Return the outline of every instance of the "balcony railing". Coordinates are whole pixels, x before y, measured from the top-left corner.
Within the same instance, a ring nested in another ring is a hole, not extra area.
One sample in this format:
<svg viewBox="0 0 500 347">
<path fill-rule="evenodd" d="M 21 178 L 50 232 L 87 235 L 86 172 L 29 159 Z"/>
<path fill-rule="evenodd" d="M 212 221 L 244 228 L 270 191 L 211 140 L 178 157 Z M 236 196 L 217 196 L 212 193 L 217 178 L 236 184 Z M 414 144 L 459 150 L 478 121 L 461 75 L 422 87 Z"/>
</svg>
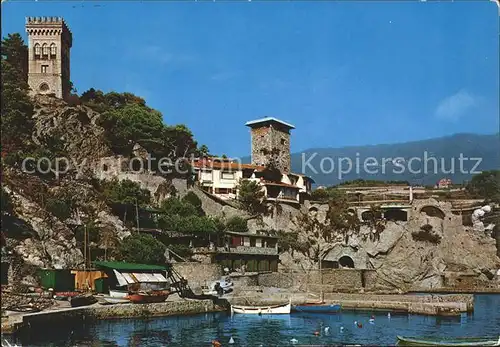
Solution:
<svg viewBox="0 0 500 347">
<path fill-rule="evenodd" d="M 240 246 L 232 246 L 228 247 L 213 247 L 215 248 L 203 247 L 193 248 L 193 253 L 228 253 L 241 254 L 264 255 L 278 255 L 278 250 L 274 247 L 262 247 Z"/>
</svg>

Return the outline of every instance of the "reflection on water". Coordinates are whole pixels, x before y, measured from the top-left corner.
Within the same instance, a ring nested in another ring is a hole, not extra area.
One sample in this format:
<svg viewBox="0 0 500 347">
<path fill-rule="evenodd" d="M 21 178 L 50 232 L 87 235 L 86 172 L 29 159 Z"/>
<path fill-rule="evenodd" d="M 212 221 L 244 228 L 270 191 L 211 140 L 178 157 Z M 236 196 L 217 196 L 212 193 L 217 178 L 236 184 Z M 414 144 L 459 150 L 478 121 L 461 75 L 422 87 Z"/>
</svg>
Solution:
<svg viewBox="0 0 500 347">
<path fill-rule="evenodd" d="M 58 327 L 51 331 L 37 332 L 16 341 L 24 346 L 161 346 L 210 346 L 213 339 L 221 341 L 223 346 L 227 346 L 229 340 L 232 336 L 235 342 L 233 346 L 291 346 L 290 340 L 295 339 L 301 344 L 321 345 L 342 344 L 374 344 L 391 345 L 395 343 L 397 335 L 416 336 L 455 336 L 498 336 L 500 332 L 500 295 L 478 295 L 475 299 L 475 314 L 449 318 L 397 314 L 389 317 L 386 312 L 344 312 L 337 314 L 322 315 L 301 313 L 297 314 L 268 316 L 248 315 L 206 314 L 191 316 L 145 319 L 100 321 L 66 328 Z M 370 324 L 369 319 L 373 313 L 375 321 Z M 362 328 L 357 327 L 354 322 L 362 323 Z"/>
</svg>

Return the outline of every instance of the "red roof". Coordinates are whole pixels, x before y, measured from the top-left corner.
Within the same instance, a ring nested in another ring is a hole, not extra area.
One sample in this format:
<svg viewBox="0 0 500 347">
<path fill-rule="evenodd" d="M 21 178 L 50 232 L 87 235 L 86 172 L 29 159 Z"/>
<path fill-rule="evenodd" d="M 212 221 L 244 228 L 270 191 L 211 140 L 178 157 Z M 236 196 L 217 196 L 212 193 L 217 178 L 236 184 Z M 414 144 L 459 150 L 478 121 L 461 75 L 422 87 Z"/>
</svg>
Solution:
<svg viewBox="0 0 500 347">
<path fill-rule="evenodd" d="M 225 162 L 206 160 L 198 161 L 193 162 L 193 166 L 199 168 L 221 169 L 240 170 L 251 170 L 262 171 L 266 168 L 263 166 L 249 164 L 245 164 L 230 162 Z"/>
</svg>

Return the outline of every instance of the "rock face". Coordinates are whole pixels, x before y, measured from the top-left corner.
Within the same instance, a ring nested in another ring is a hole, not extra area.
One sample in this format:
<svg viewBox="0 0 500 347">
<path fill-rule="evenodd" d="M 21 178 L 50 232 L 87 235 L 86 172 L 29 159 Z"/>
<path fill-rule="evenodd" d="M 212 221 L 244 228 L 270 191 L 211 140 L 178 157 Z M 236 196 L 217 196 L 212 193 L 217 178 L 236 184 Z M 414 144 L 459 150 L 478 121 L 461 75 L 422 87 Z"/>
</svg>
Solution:
<svg viewBox="0 0 500 347">
<path fill-rule="evenodd" d="M 430 200 L 414 200 L 409 216 L 408 221 L 387 222 L 385 230 L 380 234 L 380 239 L 375 241 L 363 237 L 366 232 L 366 226 L 362 226 L 361 237 L 356 238 L 356 242 L 351 242 L 347 245 L 335 247 L 325 260 L 339 261 L 341 257 L 348 257 L 352 259 L 356 268 L 376 269 L 381 284 L 389 285 L 401 288 L 429 288 L 442 286 L 446 272 L 469 271 L 480 272 L 484 269 L 498 269 L 500 261 L 496 255 L 495 240 L 489 235 L 474 228 L 463 226 L 461 216 L 456 215 L 451 212 L 451 204 Z"/>
<path fill-rule="evenodd" d="M 10 193 L 16 206 L 16 214 L 29 226 L 34 233 L 33 237 L 22 240 L 14 248 L 15 252 L 20 255 L 27 264 L 43 267 L 50 267 L 58 269 L 76 267 L 83 263 L 83 256 L 80 250 L 76 249 L 76 242 L 73 232 L 64 224 L 56 218 L 44 212 L 42 208 L 36 203 L 15 192 L 10 191 L 9 187 L 5 187 L 6 191 Z"/>
<path fill-rule="evenodd" d="M 35 142 L 40 143 L 48 136 L 52 136 L 59 137 L 61 141 L 75 163 L 82 164 L 82 160 L 90 158 L 98 158 L 111 155 L 111 151 L 105 143 L 103 136 L 104 129 L 96 124 L 99 114 L 88 107 L 82 105 L 70 106 L 62 100 L 45 95 L 38 95 L 34 97 L 35 111 L 34 115 L 35 125 L 35 132 L 33 136 Z"/>
</svg>

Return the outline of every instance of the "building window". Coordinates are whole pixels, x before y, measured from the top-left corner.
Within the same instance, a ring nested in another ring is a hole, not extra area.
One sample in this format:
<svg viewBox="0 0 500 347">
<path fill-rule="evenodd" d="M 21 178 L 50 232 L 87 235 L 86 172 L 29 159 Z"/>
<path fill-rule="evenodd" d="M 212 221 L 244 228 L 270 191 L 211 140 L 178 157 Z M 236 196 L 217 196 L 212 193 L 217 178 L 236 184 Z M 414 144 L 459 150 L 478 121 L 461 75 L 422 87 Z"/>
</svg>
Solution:
<svg viewBox="0 0 500 347">
<path fill-rule="evenodd" d="M 44 55 L 48 55 L 49 53 L 49 49 L 47 45 L 47 44 L 44 43 L 42 46 L 42 54 Z"/>
<path fill-rule="evenodd" d="M 283 139 L 282 137 L 281 141 L 281 145 L 285 145 L 286 143 L 286 139 Z"/>
<path fill-rule="evenodd" d="M 42 65 L 41 68 L 41 73 L 47 73 L 48 71 L 48 65 Z"/>
<path fill-rule="evenodd" d="M 233 180 L 234 178 L 234 172 L 223 172 L 221 173 L 221 177 L 222 179 Z"/>
<path fill-rule="evenodd" d="M 34 47 L 35 56 L 36 55 L 38 55 L 38 57 L 41 53 L 40 45 L 37 42 Z"/>
<path fill-rule="evenodd" d="M 250 238 L 250 247 L 256 247 L 256 239 L 254 238 Z"/>
<path fill-rule="evenodd" d="M 52 56 L 55 56 L 56 54 L 56 46 L 53 42 L 50 47 L 50 52 Z"/>
</svg>

